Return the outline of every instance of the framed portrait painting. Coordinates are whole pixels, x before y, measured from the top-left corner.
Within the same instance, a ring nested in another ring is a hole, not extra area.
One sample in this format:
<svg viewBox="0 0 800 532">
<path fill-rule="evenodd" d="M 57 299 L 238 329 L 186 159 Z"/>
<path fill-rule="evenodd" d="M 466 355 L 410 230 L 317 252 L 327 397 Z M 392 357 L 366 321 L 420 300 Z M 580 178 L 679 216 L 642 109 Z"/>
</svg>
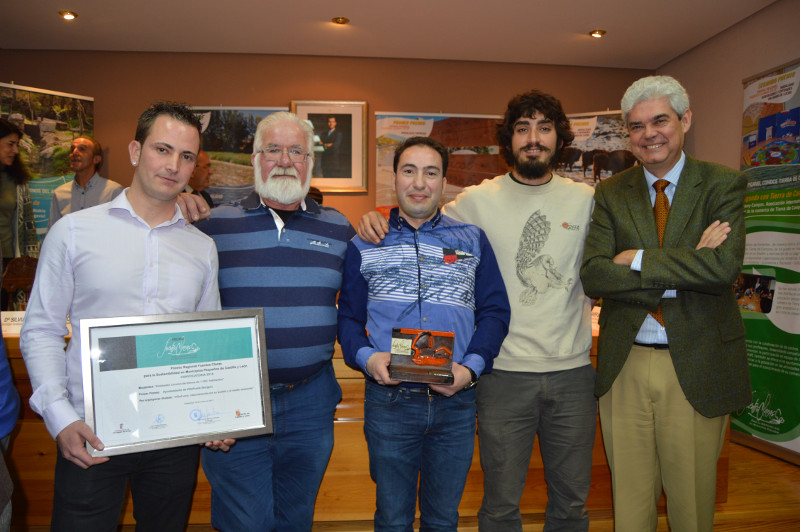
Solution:
<svg viewBox="0 0 800 532">
<path fill-rule="evenodd" d="M 293 100 L 290 107 L 291 111 L 310 123 L 314 130 L 314 154 L 315 162 L 312 177 L 312 185 L 318 188 L 324 193 L 366 193 L 367 186 L 367 102 Z"/>
</svg>

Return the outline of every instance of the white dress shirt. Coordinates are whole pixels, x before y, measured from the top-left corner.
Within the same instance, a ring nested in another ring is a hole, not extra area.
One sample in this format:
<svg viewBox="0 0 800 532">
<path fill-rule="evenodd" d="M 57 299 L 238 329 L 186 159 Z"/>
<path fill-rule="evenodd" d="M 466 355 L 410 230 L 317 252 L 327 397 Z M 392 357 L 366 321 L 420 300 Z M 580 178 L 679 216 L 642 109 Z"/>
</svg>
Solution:
<svg viewBox="0 0 800 532">
<path fill-rule="evenodd" d="M 51 227 L 42 247 L 35 279 L 20 337 L 20 346 L 31 380 L 33 391 L 30 401 L 32 409 L 44 418 L 48 431 L 55 438 L 67 425 L 84 417 L 79 320 L 86 318 L 145 315 L 220 310 L 217 251 L 213 240 L 185 221 L 177 207 L 172 219 L 152 228 L 134 212 L 125 190 L 111 202 L 67 215 Z M 72 338 L 65 352 L 64 342 L 67 315 L 72 323 Z"/>
</svg>

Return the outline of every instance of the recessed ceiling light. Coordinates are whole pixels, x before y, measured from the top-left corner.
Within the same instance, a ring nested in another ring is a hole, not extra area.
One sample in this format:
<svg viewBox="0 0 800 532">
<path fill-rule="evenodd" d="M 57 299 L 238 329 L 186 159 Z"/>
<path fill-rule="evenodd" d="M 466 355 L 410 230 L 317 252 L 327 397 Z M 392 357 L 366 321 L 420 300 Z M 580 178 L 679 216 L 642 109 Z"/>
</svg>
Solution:
<svg viewBox="0 0 800 532">
<path fill-rule="evenodd" d="M 59 15 L 66 20 L 70 20 L 69 21 L 73 20 L 77 18 L 78 14 L 74 12 L 66 10 L 59 10 Z"/>
<path fill-rule="evenodd" d="M 601 29 L 597 29 L 590 32 L 589 34 L 591 37 L 598 38 L 598 39 L 603 37 L 606 33 L 606 31 Z"/>
<path fill-rule="evenodd" d="M 349 23 L 350 21 L 348 18 L 344 17 L 334 17 L 332 20 L 333 23 L 340 25 L 345 25 Z"/>
</svg>

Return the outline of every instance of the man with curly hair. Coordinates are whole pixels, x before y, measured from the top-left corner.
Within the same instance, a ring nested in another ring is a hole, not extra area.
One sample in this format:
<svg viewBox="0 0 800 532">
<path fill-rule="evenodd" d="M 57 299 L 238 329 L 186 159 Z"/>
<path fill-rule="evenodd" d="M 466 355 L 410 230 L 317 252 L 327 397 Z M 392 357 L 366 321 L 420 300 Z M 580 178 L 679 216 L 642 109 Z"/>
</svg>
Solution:
<svg viewBox="0 0 800 532">
<path fill-rule="evenodd" d="M 521 531 L 520 506 L 534 441 L 538 433 L 548 490 L 545 529 L 588 531 L 588 513 L 585 503 L 589 490 L 596 421 L 595 372 L 589 358 L 591 343 L 590 300 L 585 295 L 578 275 L 592 208 L 592 188 L 553 173 L 561 151 L 575 138 L 559 100 L 536 89 L 512 98 L 497 131 L 498 143 L 511 171 L 464 190 L 455 200 L 444 207 L 444 214 L 484 229 L 494 249 L 511 304 L 511 319 L 508 333 L 495 360 L 493 371 L 481 377 L 477 389 L 478 430 L 484 481 L 484 498 L 479 514 L 480 531 Z M 368 214 L 359 225 L 359 236 L 371 241 L 387 232 L 379 218 Z"/>
</svg>

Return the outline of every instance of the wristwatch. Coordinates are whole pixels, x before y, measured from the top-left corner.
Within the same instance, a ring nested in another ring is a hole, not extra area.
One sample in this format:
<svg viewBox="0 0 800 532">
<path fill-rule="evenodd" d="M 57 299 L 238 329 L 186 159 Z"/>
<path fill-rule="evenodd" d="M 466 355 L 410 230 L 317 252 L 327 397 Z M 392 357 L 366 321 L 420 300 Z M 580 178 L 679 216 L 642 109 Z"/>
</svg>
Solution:
<svg viewBox="0 0 800 532">
<path fill-rule="evenodd" d="M 463 389 L 466 390 L 473 388 L 477 385 L 478 381 L 478 377 L 476 373 L 471 368 L 467 367 L 468 371 L 470 372 L 471 378 L 471 379 L 470 383 L 466 385 Z"/>
</svg>

